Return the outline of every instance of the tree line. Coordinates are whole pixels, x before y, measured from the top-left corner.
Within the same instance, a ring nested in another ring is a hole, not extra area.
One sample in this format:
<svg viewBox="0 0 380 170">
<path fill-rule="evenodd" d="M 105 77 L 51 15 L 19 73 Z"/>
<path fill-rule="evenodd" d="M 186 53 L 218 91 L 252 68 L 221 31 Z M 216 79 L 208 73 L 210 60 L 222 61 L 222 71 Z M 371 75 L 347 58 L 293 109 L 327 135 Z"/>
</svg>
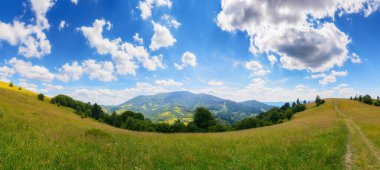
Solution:
<svg viewBox="0 0 380 170">
<path fill-rule="evenodd" d="M 372 99 L 372 97 L 371 96 L 367 94 L 367 95 L 362 96 L 362 95 L 357 96 L 357 95 L 354 97 L 350 97 L 350 100 L 353 100 L 361 102 L 369 105 L 380 106 L 380 98 L 378 95 L 376 99 Z"/>
<path fill-rule="evenodd" d="M 174 124 L 162 123 L 155 123 L 148 119 L 143 114 L 130 111 L 126 111 L 120 114 L 113 112 L 111 115 L 102 110 L 101 105 L 82 102 L 65 95 L 58 95 L 51 99 L 51 103 L 59 106 L 63 106 L 73 108 L 76 114 L 80 115 L 83 118 L 89 117 L 108 124 L 115 127 L 131 130 L 138 131 L 158 132 L 165 133 L 190 132 L 221 132 L 246 129 L 272 125 L 281 123 L 292 118 L 293 115 L 306 109 L 306 100 L 302 104 L 297 98 L 297 101 L 291 104 L 287 102 L 282 106 L 278 108 L 276 107 L 261 113 L 254 117 L 246 118 L 231 125 L 228 125 L 217 119 L 207 108 L 199 107 L 194 110 L 193 121 L 188 124 L 183 123 L 178 119 Z M 321 100 L 318 95 L 316 101 Z"/>
</svg>

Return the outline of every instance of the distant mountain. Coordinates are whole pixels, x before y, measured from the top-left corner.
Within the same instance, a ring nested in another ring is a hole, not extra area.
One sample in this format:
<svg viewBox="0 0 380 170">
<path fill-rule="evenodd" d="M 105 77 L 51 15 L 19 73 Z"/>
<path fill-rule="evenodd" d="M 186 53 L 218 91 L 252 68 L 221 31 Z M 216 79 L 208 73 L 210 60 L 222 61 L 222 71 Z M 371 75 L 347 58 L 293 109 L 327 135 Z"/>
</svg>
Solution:
<svg viewBox="0 0 380 170">
<path fill-rule="evenodd" d="M 111 111 L 122 112 L 128 110 L 142 113 L 146 116 L 154 121 L 159 121 L 171 123 L 179 119 L 185 122 L 189 122 L 192 121 L 193 111 L 198 107 L 205 107 L 212 111 L 216 116 L 225 121 L 231 123 L 259 113 L 263 111 L 271 109 L 274 106 L 272 106 L 253 100 L 238 103 L 233 101 L 224 99 L 206 94 L 196 94 L 185 91 L 177 91 L 179 92 L 161 93 L 154 95 L 148 95 L 138 96 L 118 106 L 109 108 L 111 107 L 103 108 Z"/>
</svg>

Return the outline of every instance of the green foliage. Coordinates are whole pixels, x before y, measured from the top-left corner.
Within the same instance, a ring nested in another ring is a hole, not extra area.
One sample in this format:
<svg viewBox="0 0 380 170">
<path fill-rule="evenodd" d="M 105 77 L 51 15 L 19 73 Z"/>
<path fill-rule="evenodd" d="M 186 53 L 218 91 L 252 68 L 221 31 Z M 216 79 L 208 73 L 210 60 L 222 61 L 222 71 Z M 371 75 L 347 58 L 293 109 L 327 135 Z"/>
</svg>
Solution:
<svg viewBox="0 0 380 170">
<path fill-rule="evenodd" d="M 319 106 L 325 103 L 325 100 L 321 99 L 319 95 L 317 95 L 315 102 L 317 106 Z"/>
<path fill-rule="evenodd" d="M 22 87 L 19 87 L 18 90 L 22 90 Z"/>
<path fill-rule="evenodd" d="M 363 103 L 371 105 L 373 104 L 373 101 L 370 95 L 365 95 L 364 97 L 363 95 L 362 101 Z"/>
<path fill-rule="evenodd" d="M 45 94 L 40 93 L 42 94 L 38 94 L 38 100 L 44 101 L 45 96 L 43 95 Z"/>
<path fill-rule="evenodd" d="M 216 125 L 216 121 L 212 114 L 208 109 L 202 107 L 198 107 L 195 112 L 193 121 L 197 127 L 204 129 L 207 129 L 208 127 Z"/>
<path fill-rule="evenodd" d="M 285 119 L 290 120 L 293 116 L 294 114 L 305 110 L 306 109 L 306 105 L 305 104 L 301 104 L 297 98 L 297 102 L 294 102 L 290 108 L 290 103 L 285 103 L 282 107 L 278 108 L 274 108 L 266 112 L 260 114 L 255 117 L 246 118 L 241 121 L 234 124 L 234 128 L 237 130 L 247 129 L 251 128 L 255 128 L 265 126 L 282 123 Z"/>
<path fill-rule="evenodd" d="M 14 85 L 11 81 L 9 84 L 9 87 L 13 87 Z"/>
</svg>

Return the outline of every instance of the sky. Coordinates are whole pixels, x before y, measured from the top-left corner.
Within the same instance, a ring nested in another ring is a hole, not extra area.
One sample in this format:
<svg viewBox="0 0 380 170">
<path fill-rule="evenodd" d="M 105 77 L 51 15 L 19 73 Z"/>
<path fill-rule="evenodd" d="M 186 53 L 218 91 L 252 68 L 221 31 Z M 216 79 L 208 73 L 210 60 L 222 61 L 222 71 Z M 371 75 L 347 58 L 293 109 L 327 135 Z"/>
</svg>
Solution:
<svg viewBox="0 0 380 170">
<path fill-rule="evenodd" d="M 349 97 L 358 94 L 369 94 L 375 97 L 380 95 L 380 81 L 379 77 L 380 51 L 380 0 L 279 0 L 132 0 L 14 0 L 0 2 L 0 80 L 13 83 L 28 89 L 51 96 L 59 94 L 66 94 L 79 100 L 106 105 L 117 105 L 139 95 L 149 95 L 163 92 L 178 91 L 190 91 L 196 93 L 205 93 L 236 101 L 255 100 L 266 102 L 283 102 L 297 99 L 312 100 L 317 94 L 324 98 L 333 97 Z"/>
</svg>

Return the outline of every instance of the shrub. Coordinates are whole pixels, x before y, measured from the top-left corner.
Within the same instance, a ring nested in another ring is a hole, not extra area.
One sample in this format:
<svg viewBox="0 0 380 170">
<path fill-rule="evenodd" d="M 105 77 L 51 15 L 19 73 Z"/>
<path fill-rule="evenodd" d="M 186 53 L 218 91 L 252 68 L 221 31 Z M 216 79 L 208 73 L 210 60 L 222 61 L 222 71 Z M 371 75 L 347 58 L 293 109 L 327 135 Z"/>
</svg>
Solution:
<svg viewBox="0 0 380 170">
<path fill-rule="evenodd" d="M 12 82 L 10 82 L 9 85 L 9 87 L 13 87 L 14 86 Z"/>
<path fill-rule="evenodd" d="M 20 88 L 19 86 L 18 90 L 22 90 L 21 86 Z"/>
<path fill-rule="evenodd" d="M 317 106 L 319 106 L 325 103 L 325 100 L 321 99 L 319 95 L 317 95 L 315 102 Z"/>
<path fill-rule="evenodd" d="M 362 102 L 366 104 L 372 105 L 373 103 L 373 101 L 370 95 L 366 95 L 362 97 Z"/>
<path fill-rule="evenodd" d="M 43 95 L 42 93 L 38 95 L 38 100 L 39 100 L 43 101 L 45 96 L 44 97 L 44 93 Z"/>
</svg>

